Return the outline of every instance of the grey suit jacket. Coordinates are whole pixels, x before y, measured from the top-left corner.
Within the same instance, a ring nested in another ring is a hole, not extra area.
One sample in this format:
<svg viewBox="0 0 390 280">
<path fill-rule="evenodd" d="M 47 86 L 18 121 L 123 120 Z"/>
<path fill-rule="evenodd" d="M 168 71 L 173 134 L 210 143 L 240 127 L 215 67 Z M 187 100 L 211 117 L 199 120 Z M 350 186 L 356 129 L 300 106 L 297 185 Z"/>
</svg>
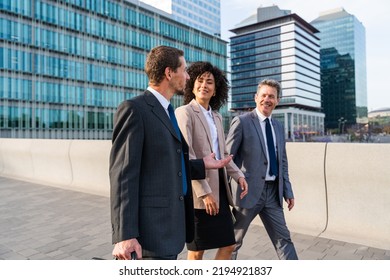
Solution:
<svg viewBox="0 0 390 280">
<path fill-rule="evenodd" d="M 266 172 L 268 163 L 266 153 L 265 143 L 258 117 L 255 110 L 251 112 L 235 117 L 232 122 L 226 142 L 228 152 L 234 156 L 233 159 L 237 166 L 241 169 L 245 176 L 248 186 L 248 194 L 242 199 L 239 198 L 239 188 L 235 182 L 231 183 L 234 203 L 240 207 L 245 208 L 252 208 L 260 198 L 264 187 Z M 283 198 L 294 198 L 288 171 L 288 164 L 286 152 L 284 129 L 281 123 L 272 118 L 272 123 L 276 137 L 276 143 L 279 173 L 278 181 L 279 201 L 281 207 L 283 207 Z"/>
<path fill-rule="evenodd" d="M 175 112 L 179 126 L 189 146 L 189 155 L 191 159 L 202 158 L 213 152 L 212 139 L 210 129 L 207 121 L 198 103 L 194 99 L 188 104 L 177 108 Z M 212 193 L 219 206 L 219 172 L 216 168 L 211 170 L 206 170 L 206 178 L 203 180 L 193 180 L 192 185 L 194 197 L 194 207 L 197 209 L 206 209 L 203 201 L 200 197 L 206 194 Z M 217 128 L 219 152 L 222 158 L 227 157 L 228 155 L 225 144 L 225 137 L 222 122 L 222 116 L 213 110 L 212 115 Z M 230 188 L 229 188 L 227 175 L 231 176 L 236 182 L 239 177 L 245 177 L 232 160 L 223 170 L 226 189 L 229 203 L 233 205 Z"/>
<path fill-rule="evenodd" d="M 111 212 L 112 231 L 113 243 L 133 238 L 137 238 L 143 249 L 156 256 L 174 255 L 180 253 L 184 246 L 185 241 L 192 242 L 194 229 L 192 192 L 190 178 L 202 179 L 205 175 L 203 160 L 196 160 L 189 162 L 188 147 L 183 138 L 180 142 L 165 110 L 152 93 L 147 91 L 142 95 L 138 96 L 119 105 L 114 120 L 114 127 L 110 160 Z M 183 196 L 181 172 L 181 153 L 183 149 L 187 173 L 187 195 Z"/>
</svg>

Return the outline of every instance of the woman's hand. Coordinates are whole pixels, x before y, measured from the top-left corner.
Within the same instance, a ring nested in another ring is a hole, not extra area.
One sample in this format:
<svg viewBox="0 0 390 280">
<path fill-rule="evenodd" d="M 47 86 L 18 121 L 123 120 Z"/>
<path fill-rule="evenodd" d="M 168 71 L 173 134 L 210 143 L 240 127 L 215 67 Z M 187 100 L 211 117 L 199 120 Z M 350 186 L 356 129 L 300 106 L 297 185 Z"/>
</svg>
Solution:
<svg viewBox="0 0 390 280">
<path fill-rule="evenodd" d="M 219 209 L 216 201 L 212 194 L 211 193 L 203 196 L 202 199 L 205 205 L 205 209 L 207 214 L 215 216 L 216 215 L 219 213 Z"/>
</svg>

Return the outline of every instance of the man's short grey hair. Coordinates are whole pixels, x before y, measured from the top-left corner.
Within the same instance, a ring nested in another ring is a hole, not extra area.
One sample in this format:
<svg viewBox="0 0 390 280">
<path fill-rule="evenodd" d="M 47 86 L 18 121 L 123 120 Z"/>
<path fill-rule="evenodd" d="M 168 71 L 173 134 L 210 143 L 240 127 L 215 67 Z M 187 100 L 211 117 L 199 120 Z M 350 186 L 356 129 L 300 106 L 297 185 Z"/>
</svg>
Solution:
<svg viewBox="0 0 390 280">
<path fill-rule="evenodd" d="M 277 81 L 273 79 L 263 79 L 258 85 L 257 89 L 257 93 L 258 93 L 261 87 L 265 85 L 275 88 L 277 91 L 277 98 L 280 98 L 281 96 L 281 84 Z"/>
</svg>

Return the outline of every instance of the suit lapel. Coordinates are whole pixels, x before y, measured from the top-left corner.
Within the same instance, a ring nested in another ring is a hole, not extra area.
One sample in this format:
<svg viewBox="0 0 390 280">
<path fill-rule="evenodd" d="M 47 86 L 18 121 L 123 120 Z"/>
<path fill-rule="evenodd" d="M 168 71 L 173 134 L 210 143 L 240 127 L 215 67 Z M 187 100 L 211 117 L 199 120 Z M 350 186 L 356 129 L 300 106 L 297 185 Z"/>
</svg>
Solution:
<svg viewBox="0 0 390 280">
<path fill-rule="evenodd" d="M 180 141 L 180 140 L 165 110 L 158 100 L 151 92 L 147 91 L 145 91 L 144 96 L 146 103 L 151 107 L 151 111 L 167 128 L 170 132 L 176 139 Z"/>
<path fill-rule="evenodd" d="M 201 122 L 202 126 L 206 133 L 208 142 L 210 146 L 211 150 L 213 150 L 212 147 L 212 142 L 210 129 L 206 119 L 200 107 L 199 107 L 200 105 L 193 99 L 190 103 L 190 105 L 193 110 L 195 114 Z"/>
<path fill-rule="evenodd" d="M 253 110 L 251 114 L 251 119 L 252 121 L 258 136 L 260 140 L 261 145 L 263 153 L 264 153 L 264 157 L 267 157 L 266 152 L 265 142 L 264 138 L 260 124 L 259 119 L 257 115 L 255 110 Z"/>
</svg>

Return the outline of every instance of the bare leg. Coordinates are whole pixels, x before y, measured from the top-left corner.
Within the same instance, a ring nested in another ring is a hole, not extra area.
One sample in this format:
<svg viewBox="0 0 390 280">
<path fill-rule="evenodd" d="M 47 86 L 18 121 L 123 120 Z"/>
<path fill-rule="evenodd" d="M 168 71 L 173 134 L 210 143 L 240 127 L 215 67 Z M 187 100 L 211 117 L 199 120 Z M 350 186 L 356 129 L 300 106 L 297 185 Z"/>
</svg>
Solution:
<svg viewBox="0 0 390 280">
<path fill-rule="evenodd" d="M 187 259 L 190 260 L 202 260 L 204 252 L 204 250 L 202 251 L 192 251 L 188 250 L 188 252 Z"/>
<path fill-rule="evenodd" d="M 228 246 L 219 248 L 216 254 L 215 259 L 216 260 L 230 260 L 231 258 L 232 253 L 235 247 L 235 245 L 236 244 Z"/>
</svg>

